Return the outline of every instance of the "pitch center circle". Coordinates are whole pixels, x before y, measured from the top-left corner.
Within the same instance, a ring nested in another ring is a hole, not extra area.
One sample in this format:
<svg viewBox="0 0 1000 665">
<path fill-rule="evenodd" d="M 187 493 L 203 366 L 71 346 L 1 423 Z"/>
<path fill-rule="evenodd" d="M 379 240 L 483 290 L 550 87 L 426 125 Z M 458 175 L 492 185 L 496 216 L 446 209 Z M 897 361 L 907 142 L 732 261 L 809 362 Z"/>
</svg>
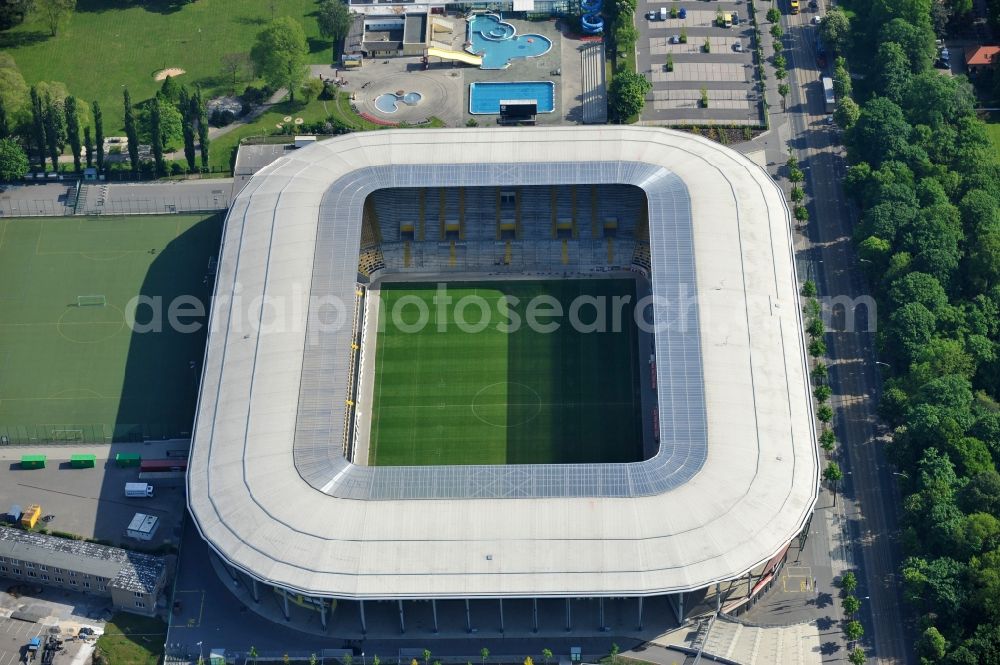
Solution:
<svg viewBox="0 0 1000 665">
<path fill-rule="evenodd" d="M 485 386 L 478 391 L 473 398 L 471 407 L 474 415 L 481 421 L 493 427 L 506 428 L 521 426 L 536 418 L 541 410 L 541 399 L 538 393 L 528 385 L 517 382 L 497 382 Z"/>
<path fill-rule="evenodd" d="M 111 338 L 120 333 L 126 326 L 125 316 L 123 311 L 115 305 L 108 304 L 103 306 L 84 307 L 67 307 L 57 321 L 57 331 L 64 338 L 72 342 L 84 344 L 98 343 Z"/>
</svg>

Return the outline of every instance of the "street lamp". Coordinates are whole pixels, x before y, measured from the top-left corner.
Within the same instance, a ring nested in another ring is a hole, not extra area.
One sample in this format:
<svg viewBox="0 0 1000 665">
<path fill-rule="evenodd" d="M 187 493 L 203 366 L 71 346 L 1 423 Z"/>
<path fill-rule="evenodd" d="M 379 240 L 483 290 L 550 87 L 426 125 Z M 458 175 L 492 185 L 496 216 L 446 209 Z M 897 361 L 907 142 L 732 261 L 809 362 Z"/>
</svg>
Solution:
<svg viewBox="0 0 1000 665">
<path fill-rule="evenodd" d="M 365 665 L 365 653 L 363 650 L 361 654 L 362 655 L 363 663 L 363 665 Z"/>
<path fill-rule="evenodd" d="M 204 662 L 203 659 L 203 652 L 202 645 L 203 643 L 204 642 L 200 641 L 196 643 L 199 648 L 199 662 L 198 660 L 199 665 L 200 665 Z"/>
</svg>

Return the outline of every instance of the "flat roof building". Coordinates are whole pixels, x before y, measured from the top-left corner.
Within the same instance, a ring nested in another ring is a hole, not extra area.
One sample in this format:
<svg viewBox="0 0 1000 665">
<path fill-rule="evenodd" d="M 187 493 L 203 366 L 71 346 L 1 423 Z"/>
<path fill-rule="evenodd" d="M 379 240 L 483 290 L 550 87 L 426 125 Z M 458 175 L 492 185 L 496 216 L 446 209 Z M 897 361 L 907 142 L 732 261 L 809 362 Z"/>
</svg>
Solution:
<svg viewBox="0 0 1000 665">
<path fill-rule="evenodd" d="M 165 560 L 161 557 L 83 541 L 73 540 L 24 531 L 16 528 L 0 527 L 0 576 L 109 598 L 116 609 L 146 615 L 153 615 L 166 578 Z"/>
</svg>

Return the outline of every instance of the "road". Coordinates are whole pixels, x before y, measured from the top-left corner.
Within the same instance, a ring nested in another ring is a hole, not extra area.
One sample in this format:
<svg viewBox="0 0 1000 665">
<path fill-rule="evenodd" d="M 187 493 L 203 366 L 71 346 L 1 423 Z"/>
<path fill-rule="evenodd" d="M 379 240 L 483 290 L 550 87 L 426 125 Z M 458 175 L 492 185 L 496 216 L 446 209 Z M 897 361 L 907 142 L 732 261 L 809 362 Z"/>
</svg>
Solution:
<svg viewBox="0 0 1000 665">
<path fill-rule="evenodd" d="M 858 596 L 862 598 L 865 641 L 872 663 L 899 664 L 914 662 L 904 618 L 898 569 L 901 558 L 898 536 L 899 497 L 891 469 L 884 458 L 875 410 L 878 386 L 872 333 L 878 316 L 862 307 L 853 309 L 855 320 L 845 314 L 852 308 L 835 307 L 828 324 L 827 340 L 839 449 L 835 454 L 844 471 L 845 511 L 854 546 L 855 559 L 860 565 Z M 790 66 L 788 110 L 785 114 L 791 139 L 789 147 L 803 166 L 811 220 L 800 247 L 813 265 L 820 295 L 856 303 L 868 293 L 850 240 L 855 212 L 843 196 L 840 183 L 845 171 L 845 156 L 834 127 L 826 125 L 822 87 L 814 53 L 814 26 L 808 25 L 813 13 L 784 17 L 786 53 Z"/>
</svg>

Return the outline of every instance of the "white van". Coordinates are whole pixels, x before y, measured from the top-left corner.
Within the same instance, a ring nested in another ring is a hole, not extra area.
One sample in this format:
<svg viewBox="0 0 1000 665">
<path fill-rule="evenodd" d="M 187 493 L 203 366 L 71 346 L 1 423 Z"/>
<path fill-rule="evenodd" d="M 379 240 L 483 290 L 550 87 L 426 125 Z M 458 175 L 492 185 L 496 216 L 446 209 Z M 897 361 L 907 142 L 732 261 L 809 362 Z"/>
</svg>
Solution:
<svg viewBox="0 0 1000 665">
<path fill-rule="evenodd" d="M 659 19 L 662 21 L 666 21 L 668 18 L 668 11 L 666 7 L 661 7 L 659 11 Z"/>
<path fill-rule="evenodd" d="M 152 485 L 145 483 L 125 483 L 125 496 L 131 498 L 145 498 L 153 496 L 154 489 Z"/>
</svg>

